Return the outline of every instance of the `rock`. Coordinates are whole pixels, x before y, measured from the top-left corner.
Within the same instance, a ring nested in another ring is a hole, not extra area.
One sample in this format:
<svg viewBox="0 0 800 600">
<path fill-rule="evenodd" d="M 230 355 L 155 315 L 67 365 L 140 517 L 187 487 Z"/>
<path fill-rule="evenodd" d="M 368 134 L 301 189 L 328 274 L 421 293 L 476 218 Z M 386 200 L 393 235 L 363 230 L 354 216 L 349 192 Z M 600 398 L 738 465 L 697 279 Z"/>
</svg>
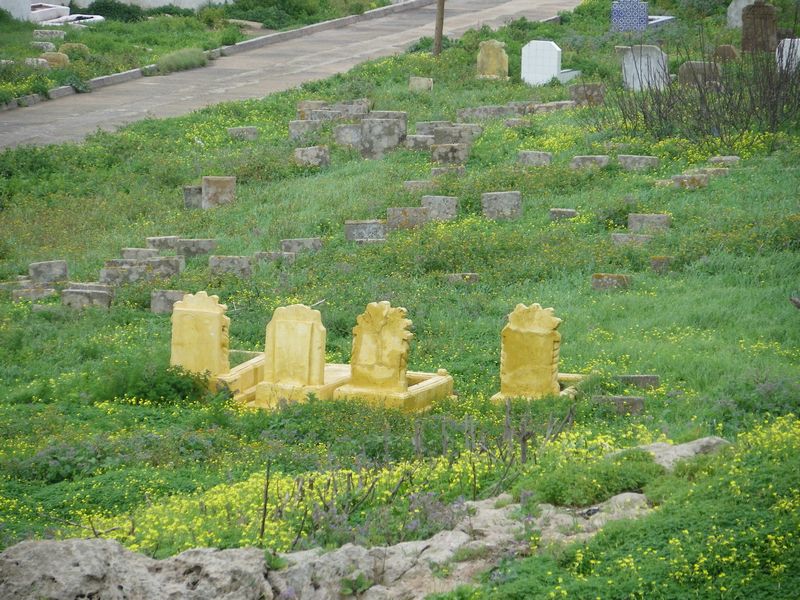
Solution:
<svg viewBox="0 0 800 600">
<path fill-rule="evenodd" d="M 177 236 L 158 236 L 156 237 L 150 237 L 146 238 L 146 241 L 148 248 L 152 248 L 160 250 L 172 250 L 177 249 L 180 238 Z"/>
<path fill-rule="evenodd" d="M 494 220 L 514 220 L 522 217 L 522 197 L 520 191 L 507 191 L 505 192 L 492 192 L 482 194 L 481 199 L 483 217 Z"/>
<path fill-rule="evenodd" d="M 428 207 L 392 207 L 387 209 L 387 226 L 389 231 L 401 229 L 411 229 L 419 227 L 429 222 L 430 218 Z"/>
<path fill-rule="evenodd" d="M 187 292 L 180 290 L 163 290 L 157 289 L 151 291 L 151 296 L 150 309 L 153 314 L 171 314 L 172 312 L 174 303 L 183 299 Z"/>
<path fill-rule="evenodd" d="M 517 162 L 525 166 L 546 166 L 551 164 L 552 158 L 552 153 L 539 151 L 519 151 L 518 153 Z"/>
<path fill-rule="evenodd" d="M 592 275 L 592 286 L 594 290 L 617 289 L 622 289 L 630 287 L 631 283 L 631 279 L 630 276 L 622 274 L 596 273 Z"/>
<path fill-rule="evenodd" d="M 327 146 L 310 146 L 312 147 L 298 148 L 294 150 L 294 161 L 301 166 L 310 167 L 324 167 L 330 165 L 330 154 Z"/>
<path fill-rule="evenodd" d="M 303 251 L 316 251 L 322 248 L 322 242 L 321 238 L 296 238 L 294 239 L 287 239 L 281 240 L 281 248 L 283 253 L 295 253 Z"/>
<path fill-rule="evenodd" d="M 229 274 L 244 278 L 249 278 L 252 274 L 251 258 L 248 256 L 223 256 L 211 255 L 208 263 L 210 272 L 214 275 L 224 275 Z"/>
<path fill-rule="evenodd" d="M 453 126 L 453 123 L 449 121 L 425 121 L 421 122 L 417 122 L 415 126 L 415 131 L 417 135 L 421 135 L 430 136 L 434 135 L 435 129 L 443 127 L 449 127 Z"/>
<path fill-rule="evenodd" d="M 370 114 L 368 118 L 363 119 L 361 123 L 361 148 L 362 156 L 369 159 L 380 159 L 388 152 L 404 143 L 406 136 L 406 127 L 407 114 L 394 111 L 383 111 Z M 389 116 L 386 118 L 377 118 L 376 115 Z"/>
<path fill-rule="evenodd" d="M 108 288 L 108 292 L 98 289 L 64 289 L 61 295 L 62 305 L 75 309 L 83 309 L 89 307 L 95 307 L 107 309 L 110 308 L 113 296 L 110 286 L 103 286 Z"/>
<path fill-rule="evenodd" d="M 334 139 L 337 144 L 354 148 L 360 148 L 361 144 L 361 124 L 345 124 L 336 126 L 333 131 Z"/>
<path fill-rule="evenodd" d="M 611 236 L 612 241 L 615 245 L 620 246 L 629 245 L 640 246 L 652 240 L 652 236 L 639 234 L 616 233 L 612 233 Z"/>
<path fill-rule="evenodd" d="M 56 52 L 56 46 L 52 42 L 42 41 L 34 41 L 30 45 L 35 49 L 41 52 Z"/>
<path fill-rule="evenodd" d="M 39 40 L 64 39 L 66 35 L 66 31 L 62 30 L 52 29 L 47 29 L 43 30 L 33 30 L 33 38 Z"/>
<path fill-rule="evenodd" d="M 202 208 L 203 201 L 202 194 L 202 186 L 191 185 L 193 186 L 183 186 L 183 190 L 184 208 L 189 209 L 197 209 Z"/>
<path fill-rule="evenodd" d="M 249 141 L 254 141 L 258 139 L 259 135 L 259 131 L 257 127 L 249 126 L 244 126 L 240 127 L 235 127 L 227 128 L 228 135 L 233 139 Z"/>
<path fill-rule="evenodd" d="M 24 64 L 33 68 L 50 69 L 50 62 L 43 58 L 24 58 Z"/>
<path fill-rule="evenodd" d="M 660 158 L 653 156 L 627 155 L 618 155 L 617 158 L 622 168 L 629 171 L 636 171 L 657 168 L 660 164 Z"/>
<path fill-rule="evenodd" d="M 600 168 L 608 166 L 610 162 L 610 157 L 606 155 L 589 155 L 585 156 L 574 156 L 570 163 L 570 168 L 575 169 L 593 168 L 594 167 Z"/>
<path fill-rule="evenodd" d="M 407 149 L 418 151 L 420 150 L 425 151 L 429 151 L 434 142 L 434 135 L 423 135 L 415 134 L 413 135 L 407 135 L 405 143 Z"/>
<path fill-rule="evenodd" d="M 628 228 L 631 232 L 660 231 L 665 231 L 670 229 L 671 222 L 671 218 L 669 214 L 650 214 L 630 213 L 628 216 Z"/>
<path fill-rule="evenodd" d="M 411 76 L 409 79 L 409 90 L 413 92 L 418 92 L 431 91 L 433 88 L 433 84 L 434 82 L 432 78 L 419 77 L 415 76 Z"/>
<path fill-rule="evenodd" d="M 433 162 L 448 164 L 463 164 L 468 160 L 471 146 L 468 144 L 459 143 L 455 144 L 444 144 L 436 145 L 431 145 L 432 157 Z"/>
<path fill-rule="evenodd" d="M 550 221 L 556 221 L 570 219 L 574 218 L 578 216 L 578 212 L 574 209 L 556 208 L 550 208 L 549 211 L 549 217 Z"/>
<path fill-rule="evenodd" d="M 428 209 L 430 220 L 445 221 L 450 221 L 456 219 L 458 214 L 458 198 L 447 196 L 426 195 L 421 198 L 421 205 Z"/>
<path fill-rule="evenodd" d="M 323 124 L 321 121 L 303 120 L 296 120 L 294 121 L 290 121 L 288 125 L 289 135 L 289 140 L 296 140 L 304 137 L 321 128 Z"/>
<path fill-rule="evenodd" d="M 60 541 L 28 541 L 19 543 L 0 554 L 0 597 L 21 600 L 92 598 L 116 599 L 129 598 L 146 598 L 150 600 L 271 600 L 274 596 L 265 574 L 267 570 L 263 550 L 252 548 L 223 550 L 209 549 L 196 549 L 159 561 L 129 551 L 115 541 L 99 539 L 72 539 Z"/>
<path fill-rule="evenodd" d="M 710 436 L 708 437 L 700 438 L 693 441 L 677 445 L 661 442 L 654 443 L 649 445 L 639 446 L 638 448 L 652 454 L 655 462 L 670 471 L 674 469 L 677 463 L 681 460 L 689 459 L 702 454 L 712 454 L 731 444 L 726 440 L 716 436 Z"/>
<path fill-rule="evenodd" d="M 159 250 L 154 248 L 122 248 L 121 253 L 122 258 L 125 259 L 141 260 L 149 258 L 155 258 L 159 256 Z"/>
<path fill-rule="evenodd" d="M 40 55 L 40 58 L 46 60 L 51 67 L 66 67 L 70 62 L 69 58 L 66 54 L 58 52 L 45 52 Z"/>
<path fill-rule="evenodd" d="M 28 269 L 30 280 L 35 285 L 47 284 L 59 282 L 64 282 L 68 280 L 68 268 L 65 260 L 56 260 L 52 261 L 46 261 L 30 263 Z"/>
<path fill-rule="evenodd" d="M 174 246 L 177 254 L 188 257 L 193 257 L 203 254 L 207 254 L 215 250 L 217 243 L 217 239 L 186 239 L 180 238 Z"/>
<path fill-rule="evenodd" d="M 202 176 L 201 204 L 201 208 L 206 209 L 212 208 L 217 206 L 231 203 L 235 200 L 236 180 L 236 176 Z"/>
<path fill-rule="evenodd" d="M 686 174 L 676 175 L 671 178 L 673 187 L 690 190 L 694 190 L 707 187 L 709 180 L 709 175 L 700 173 L 690 173 Z"/>
<path fill-rule="evenodd" d="M 382 241 L 386 239 L 387 227 L 386 221 L 378 220 L 356 220 L 352 221 L 344 221 L 345 240 L 352 241 L 378 240 Z"/>
</svg>

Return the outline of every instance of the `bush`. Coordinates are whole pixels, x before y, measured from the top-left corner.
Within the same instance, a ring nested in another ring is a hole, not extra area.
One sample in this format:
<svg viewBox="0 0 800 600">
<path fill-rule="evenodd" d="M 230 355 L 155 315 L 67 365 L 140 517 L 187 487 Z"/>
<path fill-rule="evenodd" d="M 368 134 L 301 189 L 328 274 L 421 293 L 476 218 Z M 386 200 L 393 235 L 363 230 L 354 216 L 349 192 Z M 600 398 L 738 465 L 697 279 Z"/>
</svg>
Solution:
<svg viewBox="0 0 800 600">
<path fill-rule="evenodd" d="M 115 0 L 95 0 L 86 9 L 88 14 L 97 14 L 111 20 L 130 22 L 140 21 L 146 18 L 145 12 L 140 6 L 124 4 Z"/>
<path fill-rule="evenodd" d="M 161 74 L 201 67 L 207 65 L 207 58 L 203 50 L 196 48 L 188 48 L 172 52 L 159 59 L 156 64 L 159 73 Z"/>
</svg>

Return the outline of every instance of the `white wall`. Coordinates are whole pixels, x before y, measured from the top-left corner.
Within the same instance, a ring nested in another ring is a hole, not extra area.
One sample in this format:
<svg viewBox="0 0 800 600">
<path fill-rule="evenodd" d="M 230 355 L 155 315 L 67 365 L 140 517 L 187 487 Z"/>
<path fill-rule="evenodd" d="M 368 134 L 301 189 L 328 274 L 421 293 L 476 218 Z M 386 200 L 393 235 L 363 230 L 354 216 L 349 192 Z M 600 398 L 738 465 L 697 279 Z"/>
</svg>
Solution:
<svg viewBox="0 0 800 600">
<path fill-rule="evenodd" d="M 12 16 L 14 18 L 18 20 L 27 20 L 30 13 L 31 0 L 0 0 L 0 8 L 9 12 Z"/>
</svg>

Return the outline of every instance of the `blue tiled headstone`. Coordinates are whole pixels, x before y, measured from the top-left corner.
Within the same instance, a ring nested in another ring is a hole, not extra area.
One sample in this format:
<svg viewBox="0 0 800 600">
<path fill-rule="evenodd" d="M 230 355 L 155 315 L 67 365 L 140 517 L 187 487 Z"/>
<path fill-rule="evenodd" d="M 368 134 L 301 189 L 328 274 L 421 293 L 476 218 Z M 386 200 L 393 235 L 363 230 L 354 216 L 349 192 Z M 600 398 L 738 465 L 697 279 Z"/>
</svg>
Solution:
<svg viewBox="0 0 800 600">
<path fill-rule="evenodd" d="M 646 29 L 648 24 L 648 3 L 637 0 L 618 0 L 612 2 L 612 12 L 611 16 L 612 26 L 612 31 L 642 31 Z"/>
</svg>

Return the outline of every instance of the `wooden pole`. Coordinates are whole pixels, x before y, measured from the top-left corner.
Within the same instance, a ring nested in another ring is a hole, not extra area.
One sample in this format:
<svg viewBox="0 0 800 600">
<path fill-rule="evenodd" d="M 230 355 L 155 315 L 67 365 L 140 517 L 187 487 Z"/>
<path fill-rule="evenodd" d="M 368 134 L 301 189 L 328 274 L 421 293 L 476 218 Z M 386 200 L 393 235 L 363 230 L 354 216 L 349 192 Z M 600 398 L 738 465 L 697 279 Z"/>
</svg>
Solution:
<svg viewBox="0 0 800 600">
<path fill-rule="evenodd" d="M 441 52 L 442 48 L 443 24 L 444 18 L 444 12 L 445 0 L 437 0 L 437 10 L 434 41 L 433 54 L 434 56 L 438 56 Z"/>
</svg>

